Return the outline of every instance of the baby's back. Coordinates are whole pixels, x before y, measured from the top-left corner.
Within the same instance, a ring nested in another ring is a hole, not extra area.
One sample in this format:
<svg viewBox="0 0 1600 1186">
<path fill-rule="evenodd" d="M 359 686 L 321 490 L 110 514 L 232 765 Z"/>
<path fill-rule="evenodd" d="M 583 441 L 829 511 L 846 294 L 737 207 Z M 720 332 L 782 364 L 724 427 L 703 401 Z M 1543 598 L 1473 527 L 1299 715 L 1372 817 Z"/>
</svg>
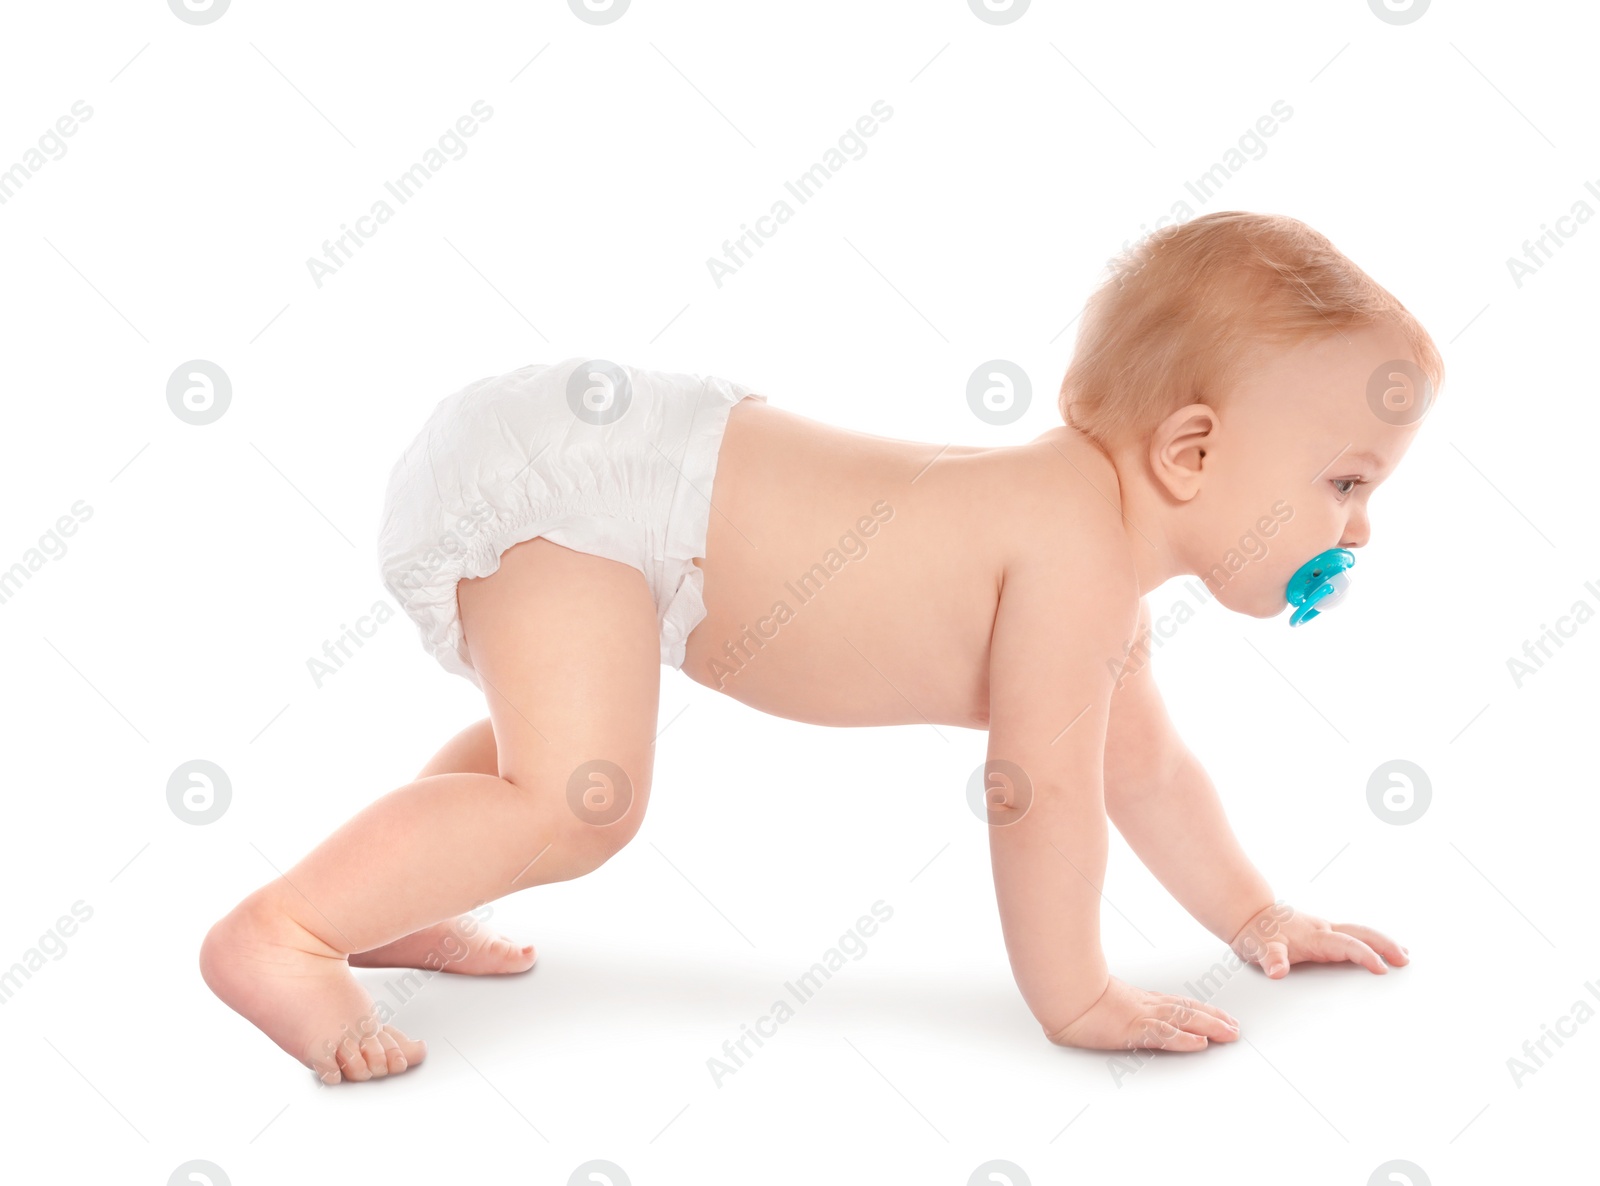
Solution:
<svg viewBox="0 0 1600 1186">
<path fill-rule="evenodd" d="M 819 724 L 868 725 L 927 722 L 982 729 L 988 726 L 990 639 L 1007 560 L 1021 549 L 1076 549 L 1070 568 L 1090 579 L 1112 561 L 1098 552 L 1121 535 L 1103 528 L 1119 518 L 1117 476 L 1108 458 L 1079 433 L 1064 425 L 1025 445 L 990 448 L 902 441 L 841 430 L 752 399 L 733 407 L 718 459 L 704 565 L 706 617 L 689 637 L 683 670 L 696 680 L 768 713 Z"/>
</svg>

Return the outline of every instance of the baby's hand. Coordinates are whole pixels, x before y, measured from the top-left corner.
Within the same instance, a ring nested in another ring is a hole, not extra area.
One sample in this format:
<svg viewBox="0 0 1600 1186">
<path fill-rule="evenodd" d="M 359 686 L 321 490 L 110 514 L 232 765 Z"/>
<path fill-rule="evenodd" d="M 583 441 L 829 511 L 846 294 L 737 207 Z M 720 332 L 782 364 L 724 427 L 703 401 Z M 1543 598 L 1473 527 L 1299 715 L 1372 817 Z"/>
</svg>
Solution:
<svg viewBox="0 0 1600 1186">
<path fill-rule="evenodd" d="M 1302 962 L 1353 962 L 1376 974 L 1386 974 L 1388 965 L 1402 966 L 1409 963 L 1407 950 L 1378 931 L 1356 924 L 1334 924 L 1299 912 L 1284 903 L 1275 903 L 1252 916 L 1229 946 L 1246 962 L 1259 964 L 1269 977 L 1277 980 L 1287 975 L 1292 964 Z"/>
<path fill-rule="evenodd" d="M 1195 1051 L 1205 1049 L 1209 1040 L 1230 1041 L 1238 1039 L 1238 1024 L 1228 1013 L 1190 998 L 1146 991 L 1111 977 L 1104 993 L 1086 1013 L 1048 1038 L 1053 1044 L 1090 1049 L 1156 1048 L 1177 1051 Z"/>
</svg>

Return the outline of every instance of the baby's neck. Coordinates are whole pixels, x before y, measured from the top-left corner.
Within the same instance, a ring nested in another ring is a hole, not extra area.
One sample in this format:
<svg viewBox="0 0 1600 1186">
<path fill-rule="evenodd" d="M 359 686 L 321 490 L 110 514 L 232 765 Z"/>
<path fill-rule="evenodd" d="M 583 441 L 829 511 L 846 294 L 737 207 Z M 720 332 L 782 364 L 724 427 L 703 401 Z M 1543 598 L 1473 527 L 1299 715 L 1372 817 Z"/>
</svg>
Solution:
<svg viewBox="0 0 1600 1186">
<path fill-rule="evenodd" d="M 1122 524 L 1138 580 L 1139 593 L 1142 597 L 1172 578 L 1193 573 L 1197 569 L 1186 561 L 1174 533 L 1172 508 L 1148 477 L 1141 460 L 1129 450 L 1107 453 L 1116 472 L 1119 488 L 1110 494 L 1121 502 Z"/>
<path fill-rule="evenodd" d="M 1109 451 L 1076 429 L 1063 425 L 1040 434 L 1031 444 L 1049 444 L 1065 457 L 1069 442 L 1086 442 L 1108 459 L 1115 473 L 1115 488 L 1100 490 L 1102 496 L 1121 509 L 1123 529 L 1128 541 L 1128 553 L 1134 564 L 1141 598 L 1173 577 L 1197 573 L 1199 568 L 1186 562 L 1175 531 L 1173 508 L 1151 482 L 1135 449 Z M 1097 487 L 1103 485 L 1103 480 L 1096 480 Z"/>
</svg>

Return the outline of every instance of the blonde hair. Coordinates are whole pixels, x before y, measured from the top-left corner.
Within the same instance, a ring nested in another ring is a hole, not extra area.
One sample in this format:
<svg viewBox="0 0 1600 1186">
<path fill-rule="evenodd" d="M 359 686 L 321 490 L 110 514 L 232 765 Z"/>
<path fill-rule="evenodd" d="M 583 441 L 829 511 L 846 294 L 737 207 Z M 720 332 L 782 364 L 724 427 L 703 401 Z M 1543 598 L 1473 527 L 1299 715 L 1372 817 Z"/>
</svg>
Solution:
<svg viewBox="0 0 1600 1186">
<path fill-rule="evenodd" d="M 1391 324 L 1405 337 L 1435 396 L 1443 382 L 1443 360 L 1428 334 L 1406 308 L 1319 233 L 1295 218 L 1224 210 L 1155 231 L 1113 261 L 1113 274 L 1089 299 L 1077 334 L 1075 351 L 1059 392 L 1062 419 L 1108 449 L 1149 432 L 1174 410 L 1192 401 L 1218 406 L 1257 346 L 1297 342 L 1379 323 Z"/>
</svg>

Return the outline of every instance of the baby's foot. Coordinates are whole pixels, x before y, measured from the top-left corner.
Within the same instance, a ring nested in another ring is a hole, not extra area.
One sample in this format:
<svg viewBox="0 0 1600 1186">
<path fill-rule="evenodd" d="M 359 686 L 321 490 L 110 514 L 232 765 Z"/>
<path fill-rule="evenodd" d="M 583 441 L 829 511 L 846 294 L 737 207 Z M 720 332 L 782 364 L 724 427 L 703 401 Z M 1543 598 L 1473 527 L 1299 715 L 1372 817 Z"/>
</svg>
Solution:
<svg viewBox="0 0 1600 1186">
<path fill-rule="evenodd" d="M 533 946 L 520 946 L 504 936 L 485 929 L 470 914 L 461 916 L 412 933 L 382 947 L 349 956 L 349 965 L 360 967 L 407 967 L 469 975 L 521 973 L 532 967 L 537 958 Z"/>
<path fill-rule="evenodd" d="M 345 1079 L 361 1081 L 397 1074 L 424 1060 L 426 1044 L 411 1040 L 391 1025 L 383 1025 L 371 998 L 352 975 L 345 960 L 261 896 L 252 895 L 208 932 L 199 955 L 202 977 L 218 997 L 330 1085 Z"/>
</svg>

